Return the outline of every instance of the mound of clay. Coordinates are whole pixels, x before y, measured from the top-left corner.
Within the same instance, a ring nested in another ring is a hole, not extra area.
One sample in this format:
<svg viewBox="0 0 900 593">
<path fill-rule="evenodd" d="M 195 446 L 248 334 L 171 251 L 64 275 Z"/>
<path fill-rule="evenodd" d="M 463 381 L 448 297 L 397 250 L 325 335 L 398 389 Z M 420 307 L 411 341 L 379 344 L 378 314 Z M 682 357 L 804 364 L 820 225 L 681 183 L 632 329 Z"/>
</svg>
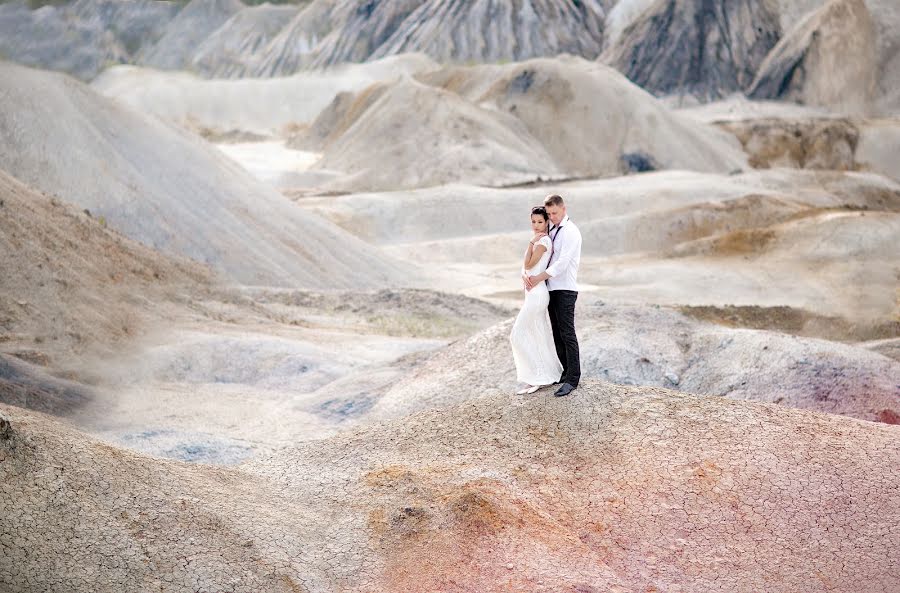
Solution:
<svg viewBox="0 0 900 593">
<path fill-rule="evenodd" d="M 5 408 L 0 416 L 0 499 L 4 512 L 0 571 L 9 590 L 138 591 L 152 588 L 289 592 L 524 591 L 671 590 L 688 581 L 702 590 L 748 592 L 763 588 L 774 593 L 815 589 L 825 581 L 838 590 L 889 591 L 900 585 L 891 567 L 900 550 L 892 531 L 900 506 L 895 491 L 900 486 L 898 428 L 780 407 L 585 381 L 575 396 L 556 400 L 545 392 L 529 399 L 491 396 L 442 412 L 430 413 L 289 449 L 264 462 L 229 471 L 143 457 L 92 440 L 41 415 Z"/>
<path fill-rule="evenodd" d="M 348 172 L 346 176 L 328 185 L 329 189 L 392 189 L 439 185 L 463 178 L 473 184 L 496 185 L 529 181 L 541 175 L 560 175 L 548 154 L 515 117 L 484 109 L 465 100 L 454 93 L 407 78 L 400 81 L 372 87 L 352 97 L 341 95 L 313 122 L 311 138 L 300 141 L 300 146 L 315 147 L 321 144 L 324 154 L 314 168 Z"/>
<path fill-rule="evenodd" d="M 80 352 L 85 348 L 102 346 L 114 348 L 116 343 L 135 335 L 156 301 L 160 308 L 183 292 L 203 288 L 210 280 L 209 272 L 189 261 L 165 257 L 106 228 L 104 220 L 35 191 L 0 171 L 0 246 L 4 255 L 0 260 L 0 275 L 5 279 L 0 286 L 0 349 L 11 352 L 26 348 L 48 352 L 53 357 Z"/>
<path fill-rule="evenodd" d="M 599 378 L 621 384 L 675 388 L 688 392 L 778 403 L 788 406 L 851 416 L 876 422 L 900 412 L 900 365 L 893 360 L 862 347 L 759 330 L 735 329 L 693 321 L 675 311 L 650 307 L 597 305 L 582 305 L 577 314 L 583 378 Z M 469 399 L 473 394 L 515 390 L 515 369 L 508 343 L 512 321 L 507 321 L 445 348 L 394 385 L 372 409 L 372 418 L 391 418 L 422 410 L 443 408 Z"/>
<path fill-rule="evenodd" d="M 323 71 L 306 71 L 289 77 L 265 79 L 207 80 L 186 72 L 166 72 L 129 66 L 119 66 L 108 69 L 90 84 L 98 92 L 134 107 L 141 112 L 153 114 L 186 127 L 220 133 L 235 130 L 267 135 L 277 135 L 284 132 L 285 127 L 296 127 L 311 123 L 339 92 L 360 91 L 374 83 L 435 68 L 434 62 L 421 55 L 403 55 L 364 64 L 350 64 Z M 222 59 L 224 54 L 217 51 L 213 54 L 216 60 Z"/>
<path fill-rule="evenodd" d="M 191 69 L 205 76 L 216 78 L 227 78 L 239 76 L 243 73 L 247 59 L 267 45 L 286 25 L 298 13 L 298 7 L 290 5 L 272 5 L 267 3 L 262 5 L 247 7 L 235 13 L 216 30 L 202 41 L 193 53 L 190 62 Z"/>
<path fill-rule="evenodd" d="M 771 0 L 742 0 L 723 3 L 710 3 L 703 0 L 664 0 L 647 7 L 611 44 L 600 59 L 619 70 L 641 87 L 657 95 L 692 95 L 704 100 L 719 98 L 743 89 L 752 82 L 759 66 L 781 35 L 777 8 Z"/>
<path fill-rule="evenodd" d="M 597 57 L 601 50 L 604 9 L 597 0 L 575 3 L 562 0 L 527 0 L 520 2 L 501 1 L 449 3 L 438 0 L 428 0 L 411 13 L 384 43 L 371 54 L 375 58 L 405 52 L 422 52 L 441 62 L 495 62 L 512 60 L 516 61 L 565 53 L 591 58 Z"/>
<path fill-rule="evenodd" d="M 877 111 L 885 115 L 900 115 L 900 35 L 896 34 L 900 26 L 900 5 L 893 0 L 865 0 L 865 4 L 874 22 L 876 37 L 877 72 L 876 83 L 878 98 L 876 102 Z M 829 0 L 779 0 L 783 30 L 787 31 L 804 18 L 827 4 Z M 859 92 L 848 88 L 849 93 Z"/>
<path fill-rule="evenodd" d="M 784 99 L 810 105 L 821 106 L 848 113 L 866 113 L 871 110 L 877 73 L 875 24 L 864 0 L 831 0 L 821 9 L 807 17 L 786 34 L 761 65 L 755 79 L 748 89 L 749 96 L 758 99 Z"/>
<path fill-rule="evenodd" d="M 0 130 L 7 141 L 0 148 L 0 167 L 36 188 L 47 191 L 105 218 L 111 227 L 150 246 L 213 265 L 235 281 L 250 284 L 287 285 L 310 288 L 333 288 L 381 285 L 406 278 L 397 264 L 329 223 L 303 212 L 282 196 L 251 178 L 247 173 L 204 141 L 96 94 L 90 88 L 67 77 L 0 63 L 0 91 L 6 95 L 6 107 L 0 114 Z"/>
<path fill-rule="evenodd" d="M 61 6 L 46 4 L 33 12 L 25 2 L 0 2 L 0 57 L 27 65 L 66 72 L 85 80 L 91 79 L 110 63 L 130 62 L 143 45 L 153 43 L 162 35 L 164 27 L 173 19 L 179 8 L 176 3 L 150 0 L 137 0 L 126 2 L 118 0 L 78 0 Z"/>
<path fill-rule="evenodd" d="M 542 177 L 611 175 L 662 168 L 681 168 L 708 171 L 728 172 L 745 167 L 745 158 L 732 137 L 718 130 L 678 116 L 610 68 L 576 58 L 535 60 L 502 66 L 452 67 L 419 75 L 416 82 L 406 80 L 361 92 L 354 97 L 339 97 L 314 123 L 308 136 L 296 146 L 322 148 L 324 157 L 315 167 L 353 173 L 342 180 L 326 186 L 330 189 L 386 189 L 419 187 L 454 181 L 486 185 L 503 185 Z"/>
<path fill-rule="evenodd" d="M 165 32 L 156 43 L 143 49 L 137 59 L 138 64 L 163 69 L 182 69 L 189 65 L 195 52 L 201 44 L 206 39 L 233 16 L 245 7 L 239 0 L 191 0 L 166 27 Z"/>
</svg>

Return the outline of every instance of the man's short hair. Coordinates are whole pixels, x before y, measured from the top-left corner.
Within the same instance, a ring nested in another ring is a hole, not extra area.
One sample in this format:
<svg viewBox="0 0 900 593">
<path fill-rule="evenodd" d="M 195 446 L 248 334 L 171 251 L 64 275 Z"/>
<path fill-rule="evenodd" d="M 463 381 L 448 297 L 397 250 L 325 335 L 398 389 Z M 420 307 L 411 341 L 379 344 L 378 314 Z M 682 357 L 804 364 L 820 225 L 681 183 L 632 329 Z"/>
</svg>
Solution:
<svg viewBox="0 0 900 593">
<path fill-rule="evenodd" d="M 564 201 L 562 197 L 558 195 L 554 194 L 555 195 L 550 195 L 546 197 L 544 201 L 544 205 L 548 207 L 551 206 L 555 206 L 559 207 L 564 205 Z"/>
</svg>

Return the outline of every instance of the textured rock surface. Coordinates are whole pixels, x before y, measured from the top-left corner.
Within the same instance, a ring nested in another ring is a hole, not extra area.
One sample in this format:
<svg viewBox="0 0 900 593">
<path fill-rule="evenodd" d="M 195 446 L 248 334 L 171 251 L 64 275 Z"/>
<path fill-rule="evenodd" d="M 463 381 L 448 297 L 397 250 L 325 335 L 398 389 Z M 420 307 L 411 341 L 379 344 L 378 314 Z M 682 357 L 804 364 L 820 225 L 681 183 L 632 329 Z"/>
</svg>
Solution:
<svg viewBox="0 0 900 593">
<path fill-rule="evenodd" d="M 762 64 L 748 91 L 750 97 L 758 99 L 786 99 L 810 105 L 823 106 L 842 112 L 865 114 L 870 111 L 875 94 L 877 70 L 875 25 L 864 0 L 831 0 L 823 8 L 807 17 L 786 33 Z"/>
<path fill-rule="evenodd" d="M 85 85 L 67 77 L 0 62 L 0 90 L 5 96 L 5 107 L 0 113 L 0 132 L 5 140 L 0 147 L 0 167 L 40 190 L 56 193 L 63 199 L 106 219 L 111 227 L 146 244 L 168 252 L 185 255 L 223 271 L 228 278 L 250 284 L 266 283 L 302 287 L 372 286 L 400 280 L 402 267 L 329 223 L 308 216 L 275 191 L 261 184 L 203 140 L 100 96 Z M 341 245 L 341 249 L 315 250 L 318 244 Z"/>
<path fill-rule="evenodd" d="M 858 168 L 855 157 L 860 134 L 858 129 L 849 119 L 828 119 L 815 120 L 787 120 L 769 119 L 726 122 L 719 125 L 736 135 L 750 158 L 750 165 L 755 168 L 790 167 L 830 170 L 854 170 Z"/>
<path fill-rule="evenodd" d="M 180 69 L 189 65 L 196 50 L 204 40 L 244 7 L 240 0 L 191 0 L 166 27 L 165 32 L 156 43 L 143 49 L 137 57 L 137 64 L 163 69 Z"/>
<path fill-rule="evenodd" d="M 706 100 L 718 98 L 743 89 L 752 82 L 757 69 L 780 36 L 777 7 L 771 0 L 730 0 L 723 2 L 708 0 L 669 0 L 656 3 L 640 13 L 639 17 L 629 25 L 604 53 L 601 60 L 623 72 L 629 79 L 645 89 L 658 95 L 687 94 Z"/>
<path fill-rule="evenodd" d="M 61 7 L 45 6 L 32 12 L 24 1 L 0 3 L 0 57 L 28 65 L 66 72 L 86 80 L 91 79 L 110 63 L 130 62 L 143 45 L 151 44 L 161 36 L 165 26 L 175 15 L 179 7 L 176 3 L 139 0 L 124 2 L 117 0 L 77 0 Z"/>
<path fill-rule="evenodd" d="M 641 15 L 655 4 L 658 0 L 618 0 L 608 12 L 604 24 L 604 48 L 607 48 L 615 44 L 618 39 L 628 27 L 641 17 Z"/>
<path fill-rule="evenodd" d="M 863 348 L 850 345 L 759 330 L 737 329 L 696 322 L 672 310 L 649 307 L 605 305 L 601 302 L 580 306 L 577 315 L 583 377 L 608 380 L 619 384 L 664 387 L 695 393 L 778 403 L 787 406 L 846 415 L 873 421 L 891 414 L 900 414 L 900 366 L 896 361 Z M 374 418 L 391 418 L 422 410 L 449 407 L 480 393 L 515 389 L 514 365 L 508 344 L 511 322 L 507 321 L 440 351 L 390 389 L 371 411 Z"/>
<path fill-rule="evenodd" d="M 268 44 L 298 13 L 298 7 L 290 5 L 272 5 L 267 3 L 262 5 L 245 8 L 235 13 L 217 29 L 200 43 L 191 55 L 190 68 L 205 76 L 216 78 L 228 78 L 242 75 L 245 70 L 247 60 Z"/>
<path fill-rule="evenodd" d="M 543 174 L 561 175 L 548 154 L 516 118 L 484 109 L 465 100 L 454 93 L 409 79 L 393 83 L 374 86 L 354 96 L 341 95 L 312 123 L 312 137 L 299 146 L 306 148 L 323 148 L 323 157 L 316 163 L 315 168 L 346 171 L 348 175 L 327 185 L 333 189 L 381 190 L 439 185 L 464 178 L 471 183 L 489 185 L 528 182 Z"/>
<path fill-rule="evenodd" d="M 488 0 L 446 2 L 439 0 L 428 0 L 411 13 L 384 43 L 373 52 L 374 57 L 412 51 L 425 53 L 436 60 L 444 62 L 495 62 L 503 60 L 523 60 L 536 57 L 549 57 L 563 52 L 594 59 L 601 51 L 604 9 L 596 0 L 573 2 L 562 0 Z"/>
<path fill-rule="evenodd" d="M 631 388 L 587 381 L 572 398 L 554 399 L 545 392 L 528 399 L 492 395 L 440 413 L 430 413 L 287 450 L 265 462 L 229 471 L 141 457 L 92 440 L 38 414 L 5 407 L 0 414 L 0 502 L 5 510 L 0 536 L 0 582 L 7 591 L 245 591 L 503 591 L 678 590 L 685 582 L 707 591 L 739 592 L 815 590 L 825 582 L 836 590 L 885 593 L 900 586 L 891 566 L 900 551 L 895 516 L 900 513 L 898 428 L 772 406 L 679 394 L 659 388 Z"/>
<path fill-rule="evenodd" d="M 300 14 L 248 63 L 247 73 L 257 76 L 287 75 L 310 66 L 326 66 L 348 61 L 366 61 L 399 53 L 422 52 L 439 61 L 466 61 L 487 62 L 555 55 L 566 52 L 593 58 L 600 52 L 604 7 L 598 1 L 570 2 L 559 0 L 481 0 L 474 2 L 442 2 L 427 0 L 377 1 L 362 3 L 351 0 L 316 0 Z"/>
</svg>

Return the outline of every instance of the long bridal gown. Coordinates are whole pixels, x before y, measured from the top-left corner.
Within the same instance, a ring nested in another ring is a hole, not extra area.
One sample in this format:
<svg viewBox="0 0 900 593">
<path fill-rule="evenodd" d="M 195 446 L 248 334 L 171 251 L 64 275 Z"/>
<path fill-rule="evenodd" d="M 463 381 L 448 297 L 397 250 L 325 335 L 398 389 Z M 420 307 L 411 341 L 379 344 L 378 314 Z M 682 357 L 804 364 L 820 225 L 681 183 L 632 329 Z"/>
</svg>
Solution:
<svg viewBox="0 0 900 593">
<path fill-rule="evenodd" d="M 516 319 L 510 335 L 510 341 L 517 372 L 518 381 L 534 386 L 551 384 L 559 380 L 562 370 L 562 366 L 557 356 L 548 312 L 549 294 L 546 282 L 542 282 L 526 293 L 524 304 Z M 545 247 L 546 251 L 535 265 L 526 272 L 530 275 L 541 274 L 547 267 L 551 254 L 552 244 L 550 238 L 545 236 L 538 242 Z"/>
</svg>

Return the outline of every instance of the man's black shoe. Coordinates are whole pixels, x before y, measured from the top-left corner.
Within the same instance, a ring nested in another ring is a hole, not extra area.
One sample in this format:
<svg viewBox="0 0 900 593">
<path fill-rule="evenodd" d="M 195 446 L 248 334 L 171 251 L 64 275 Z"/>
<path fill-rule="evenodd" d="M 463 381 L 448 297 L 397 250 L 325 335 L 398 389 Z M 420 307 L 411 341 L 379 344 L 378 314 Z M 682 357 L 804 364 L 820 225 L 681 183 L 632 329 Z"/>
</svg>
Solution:
<svg viewBox="0 0 900 593">
<path fill-rule="evenodd" d="M 576 388 L 568 383 L 563 383 L 561 386 L 554 394 L 556 397 L 560 397 L 568 395 Z"/>
</svg>

